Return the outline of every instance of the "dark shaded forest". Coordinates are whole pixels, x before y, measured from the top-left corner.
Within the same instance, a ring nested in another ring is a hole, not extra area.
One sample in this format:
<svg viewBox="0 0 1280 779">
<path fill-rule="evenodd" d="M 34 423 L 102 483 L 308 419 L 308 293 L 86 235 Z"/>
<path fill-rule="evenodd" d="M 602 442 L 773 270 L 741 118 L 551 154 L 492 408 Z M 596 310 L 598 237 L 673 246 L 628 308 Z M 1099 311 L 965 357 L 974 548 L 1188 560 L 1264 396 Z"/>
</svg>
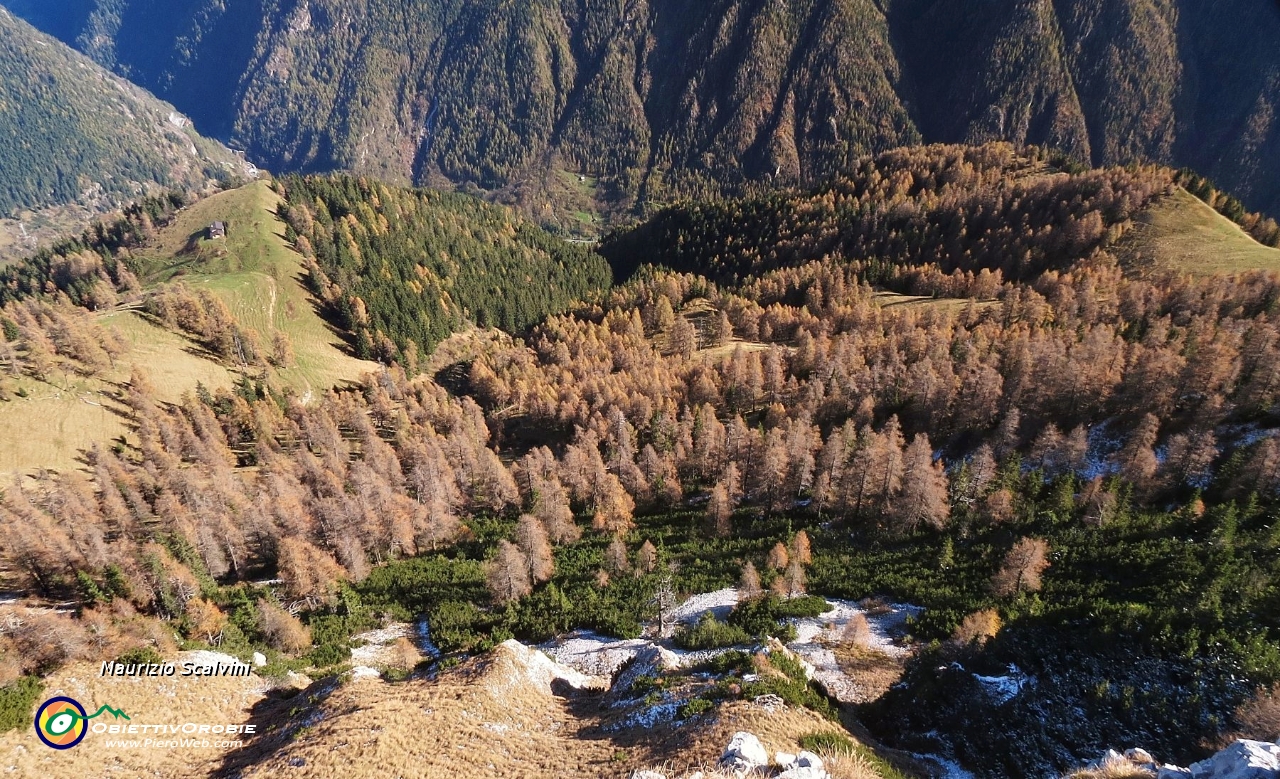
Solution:
<svg viewBox="0 0 1280 779">
<path fill-rule="evenodd" d="M 171 107 L 96 66 L 84 57 L 47 38 L 4 11 L 0 15 L 0 172 L 0 212 L 7 216 L 45 206 L 103 199 L 114 205 L 137 198 L 139 194 L 166 188 L 200 189 L 239 170 L 239 163 L 228 150 L 195 134 L 167 124 Z"/>
<path fill-rule="evenodd" d="M 814 185 L 866 155 L 922 141 L 977 144 L 998 140 L 1057 148 L 1078 162 L 1101 166 L 1151 162 L 1196 169 L 1236 195 L 1252 210 L 1278 211 L 1277 53 L 1270 43 L 1280 36 L 1280 12 L 1273 3 L 1238 0 L 1214 4 L 1131 0 L 997 0 L 975 6 L 931 0 L 799 0 L 776 5 L 724 0 L 691 7 L 669 0 L 603 4 L 547 0 L 525 4 L 362 0 L 192 0 L 163 4 L 131 0 L 83 0 L 72 5 L 6 0 L 5 6 L 195 116 L 198 126 L 244 145 L 252 159 L 280 171 L 347 171 L 391 181 L 477 186 L 523 205 L 540 220 L 557 220 L 557 200 L 574 200 L 555 184 L 558 170 L 601 177 L 600 208 L 736 190 L 744 181 Z"/>
</svg>

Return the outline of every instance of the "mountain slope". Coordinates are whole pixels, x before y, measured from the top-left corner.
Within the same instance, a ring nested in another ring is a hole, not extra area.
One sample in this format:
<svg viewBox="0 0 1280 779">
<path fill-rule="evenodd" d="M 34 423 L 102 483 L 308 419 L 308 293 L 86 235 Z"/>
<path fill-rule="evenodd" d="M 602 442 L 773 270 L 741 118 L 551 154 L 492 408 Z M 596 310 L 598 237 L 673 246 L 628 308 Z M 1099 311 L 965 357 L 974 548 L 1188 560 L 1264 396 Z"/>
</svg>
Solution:
<svg viewBox="0 0 1280 779">
<path fill-rule="evenodd" d="M 1003 140 L 1059 147 L 1077 159 L 1104 166 L 1146 159 L 1195 168 L 1261 210 L 1280 210 L 1280 134 L 1273 117 L 1280 94 L 1280 11 L 1274 4 L 1235 0 L 1207 7 L 1187 0 L 995 0 L 976 6 L 934 0 L 797 0 L 783 4 L 721 0 L 692 7 L 669 0 L 642 0 L 613 4 L 544 0 L 522 4 L 363 0 L 186 0 L 163 4 L 134 0 L 85 0 L 67 9 L 29 0 L 5 0 L 8 6 L 189 111 L 201 126 L 243 143 L 252 158 L 286 171 L 347 170 L 391 180 L 477 186 L 523 204 L 543 219 L 577 229 L 568 195 L 557 185 L 563 172 L 603 178 L 599 189 L 587 194 L 596 209 L 724 189 L 749 179 L 817 182 L 864 154 L 922 140 L 953 143 Z"/>
<path fill-rule="evenodd" d="M 119 333 L 129 348 L 108 370 L 87 375 L 70 373 L 49 381 L 25 375 L 12 380 L 13 394 L 0 403 L 0 474 L 76 468 L 85 450 L 133 433 L 121 389 L 136 367 L 146 372 L 163 402 L 176 402 L 202 385 L 210 391 L 229 390 L 244 376 L 262 378 L 307 400 L 335 386 L 355 381 L 378 366 L 347 355 L 341 339 L 319 315 L 303 283 L 303 259 L 283 241 L 284 226 L 274 215 L 281 199 L 264 181 L 205 198 L 182 210 L 141 247 L 132 248 L 130 261 L 145 288 L 141 295 L 152 296 L 158 284 L 179 280 L 192 290 L 208 290 L 226 305 L 237 326 L 255 332 L 269 350 L 275 332 L 286 335 L 294 358 L 264 374 L 256 367 L 219 359 L 187 336 L 168 328 L 134 302 L 102 308 L 97 314 L 98 323 Z M 200 237 L 212 221 L 224 221 L 229 227 L 228 238 L 210 242 Z"/>
<path fill-rule="evenodd" d="M 8 245 L 12 254 L 30 250 L 35 238 L 57 231 L 48 221 L 58 207 L 76 206 L 90 213 L 118 208 L 120 202 L 159 188 L 203 189 L 215 179 L 243 175 L 243 165 L 229 150 L 198 135 L 175 110 L 0 9 L 0 214 L 15 217 L 1 232 L 18 234 L 0 241 L 0 259 Z"/>
</svg>

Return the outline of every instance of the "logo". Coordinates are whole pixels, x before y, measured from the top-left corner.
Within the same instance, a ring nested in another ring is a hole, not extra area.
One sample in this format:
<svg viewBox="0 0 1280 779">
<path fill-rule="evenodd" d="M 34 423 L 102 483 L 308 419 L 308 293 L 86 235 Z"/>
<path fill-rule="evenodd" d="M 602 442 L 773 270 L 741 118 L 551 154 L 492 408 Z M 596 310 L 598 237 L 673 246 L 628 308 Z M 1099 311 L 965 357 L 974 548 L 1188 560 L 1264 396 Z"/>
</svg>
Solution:
<svg viewBox="0 0 1280 779">
<path fill-rule="evenodd" d="M 45 745 L 60 750 L 70 749 L 80 743 L 88 732 L 88 721 L 106 712 L 117 718 L 131 719 L 123 711 L 104 705 L 90 716 L 79 702 L 71 698 L 62 696 L 52 698 L 44 702 L 37 711 L 35 717 L 35 728 L 38 736 Z"/>
</svg>

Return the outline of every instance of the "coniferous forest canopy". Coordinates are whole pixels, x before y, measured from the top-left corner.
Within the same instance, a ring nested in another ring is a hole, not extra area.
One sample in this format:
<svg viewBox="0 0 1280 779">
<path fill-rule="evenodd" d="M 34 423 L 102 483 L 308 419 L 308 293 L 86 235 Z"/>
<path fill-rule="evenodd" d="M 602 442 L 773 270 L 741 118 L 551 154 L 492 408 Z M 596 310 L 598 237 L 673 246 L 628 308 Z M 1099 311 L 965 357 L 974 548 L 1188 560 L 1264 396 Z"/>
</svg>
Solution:
<svg viewBox="0 0 1280 779">
<path fill-rule="evenodd" d="M 917 142 L 979 143 L 1000 139 L 1061 149 L 1076 161 L 1102 166 L 1148 161 L 1197 170 L 1240 198 L 1248 209 L 1280 213 L 1280 127 L 1277 123 L 1280 7 L 1261 0 L 1216 2 L 1125 0 L 998 0 L 991 2 L 808 0 L 766 4 L 727 0 L 697 4 L 660 0 L 622 3 L 347 0 L 81 0 L 75 4 L 6 0 L 8 8 L 188 112 L 209 132 L 244 145 L 251 158 L 277 171 L 352 171 L 393 181 L 477 186 L 521 203 L 539 219 L 551 219 L 556 200 L 576 201 L 555 175 L 559 170 L 601 178 L 588 201 L 669 203 L 675 196 L 733 190 L 746 180 L 814 184 L 846 168 L 862 155 Z"/>
<path fill-rule="evenodd" d="M 428 191 L 399 190 L 375 182 L 345 178 L 293 177 L 282 182 L 288 205 L 285 217 L 301 253 L 309 263 L 309 285 L 343 327 L 354 336 L 358 356 L 388 360 L 429 353 L 437 343 L 467 322 L 512 332 L 521 330 L 579 300 L 598 295 L 611 284 L 611 271 L 597 253 L 553 238 L 512 210 L 490 206 L 472 197 Z"/>
<path fill-rule="evenodd" d="M 109 74 L 81 55 L 67 49 L 6 12 L 0 10 L 0 172 L 0 214 L 8 216 L 24 210 L 105 197 L 117 207 L 153 190 L 168 188 L 202 189 L 211 181 L 238 176 L 242 165 L 228 150 L 170 122 L 171 108 L 137 87 Z"/>
<path fill-rule="evenodd" d="M 721 621 L 705 620 L 676 637 L 689 648 L 735 644 L 784 629 L 779 620 L 825 607 L 801 596 L 884 597 L 925 607 L 909 629 L 922 646 L 893 690 L 855 712 L 890 746 L 929 752 L 944 738 L 959 761 L 986 777 L 1064 771 L 1107 744 L 1140 744 L 1185 763 L 1245 727 L 1241 706 L 1280 680 L 1279 524 L 1280 275 L 1272 268 L 1209 276 L 1161 266 L 1135 272 L 1116 252 L 1141 214 L 1171 198 L 1186 175 L 1152 165 L 1086 170 L 1058 155 L 997 145 L 918 147 L 866 159 L 823 187 L 674 207 L 593 251 L 548 237 L 516 212 L 464 196 L 398 188 L 354 178 L 283 178 L 281 213 L 320 307 L 384 368 L 361 383 L 303 399 L 264 373 L 166 405 L 141 371 L 129 378 L 124 395 L 136 436 L 86 453 L 87 482 L 71 472 L 6 485 L 0 500 L 0 573 L 6 587 L 77 607 L 75 615 L 48 613 L 0 636 L 0 680 L 17 686 L 68 662 L 171 648 L 175 629 L 185 645 L 269 651 L 276 668 L 328 669 L 348 660 L 351 636 L 389 616 L 427 615 L 435 644 L 455 659 L 512 637 L 538 642 L 577 627 L 634 638 L 667 597 L 737 585 L 760 595 Z M 134 298 L 155 311 L 187 300 L 139 287 L 131 252 L 184 204 L 175 198 L 145 202 L 123 219 L 5 272 L 0 363 L 6 376 L 48 372 L 60 364 L 88 372 L 111 358 L 84 345 L 113 342 L 84 311 Z M 764 678 L 702 704 L 769 693 L 828 714 L 833 705 L 806 685 Z M 470 320 L 513 334 L 475 342 L 460 365 L 427 360 L 433 347 Z M 983 694 L 973 673 L 999 675 L 1013 664 L 1035 681 L 1007 702 Z M 623 284 L 611 288 L 606 256 Z"/>
</svg>

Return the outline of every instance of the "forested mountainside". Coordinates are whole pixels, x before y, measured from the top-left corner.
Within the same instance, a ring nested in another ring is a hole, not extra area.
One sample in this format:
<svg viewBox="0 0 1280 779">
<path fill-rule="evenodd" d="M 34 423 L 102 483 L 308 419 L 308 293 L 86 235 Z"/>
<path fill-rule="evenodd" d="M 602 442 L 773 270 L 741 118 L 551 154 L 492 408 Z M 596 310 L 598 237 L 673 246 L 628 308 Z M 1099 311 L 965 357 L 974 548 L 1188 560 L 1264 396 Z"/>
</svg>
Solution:
<svg viewBox="0 0 1280 779">
<path fill-rule="evenodd" d="M 282 182 L 287 204 L 284 216 L 307 264 L 310 287 L 343 329 L 352 334 L 358 356 L 391 362 L 400 359 L 414 365 L 448 335 L 470 324 L 516 332 L 568 307 L 576 301 L 598 297 L 613 284 L 610 268 L 597 252 L 554 238 L 512 209 L 489 205 L 468 195 L 402 189 L 353 178 L 290 177 Z"/>
<path fill-rule="evenodd" d="M 522 243 L 520 220 L 455 198 L 342 179 L 285 179 L 285 213 L 301 252 L 311 240 L 317 295 L 358 323 L 363 303 L 374 348 L 397 364 L 307 401 L 263 378 L 163 402 L 141 368 L 119 390 L 131 435 L 84 454 L 85 473 L 39 474 L 0 493 L 0 582 L 36 603 L 76 603 L 75 615 L 29 610 L 0 637 L 0 680 L 15 711 L 60 665 L 171 653 L 174 630 L 189 646 L 268 655 L 274 671 L 334 675 L 353 660 L 353 634 L 421 616 L 448 665 L 511 638 L 541 643 L 576 627 L 630 639 L 686 596 L 735 587 L 736 608 L 680 627 L 672 647 L 738 649 L 690 668 L 645 675 L 630 692 L 673 726 L 771 695 L 783 706 L 835 717 L 838 705 L 807 681 L 800 665 L 757 650 L 765 635 L 786 636 L 794 617 L 816 618 L 832 598 L 913 604 L 909 657 L 884 655 L 854 629 L 830 640 L 834 661 L 875 676 L 882 694 L 838 703 L 900 749 L 946 753 L 983 777 L 1043 775 L 1074 766 L 1107 744 L 1142 744 L 1185 765 L 1231 734 L 1264 734 L 1250 712 L 1269 705 L 1280 677 L 1278 563 L 1280 343 L 1276 322 L 1280 277 L 1268 263 L 1211 276 L 1160 263 L 1135 272 L 1113 251 L 1150 211 L 1182 202 L 1173 172 L 1152 166 L 1066 173 L 1042 158 L 997 146 L 922 148 L 860 163 L 846 179 L 766 221 L 735 256 L 736 200 L 705 209 L 714 217 L 687 234 L 648 228 L 654 258 L 687 256 L 686 273 L 641 267 L 627 283 L 517 334 L 462 332 L 414 366 L 408 342 L 420 323 L 374 315 L 422 278 L 420 316 L 437 317 L 438 269 L 413 260 L 424 245 L 451 256 L 489 244 L 536 265 L 564 255 L 549 242 Z M 90 263 L 83 248 L 28 272 L 3 310 L 0 362 L 25 377 L 53 350 L 65 366 L 80 364 L 80 314 L 56 314 L 60 288 L 84 305 L 128 287 L 128 251 Z M 146 304 L 160 321 L 215 321 L 179 289 Z M 287 716 L 305 724 L 323 693 L 298 697 Z M 315 759 L 330 746 L 297 726 Z M 483 299 L 485 281 L 473 279 L 456 293 Z M 364 268 L 359 258 L 386 252 L 384 268 Z M 67 284 L 76 267 L 89 267 L 89 284 Z M 1246 241 L 1238 226 L 1186 195 Z M 513 266 L 475 254 L 493 272 Z M 964 218 L 940 222 L 944 202 Z"/>
<path fill-rule="evenodd" d="M 50 207 L 75 205 L 90 214 L 115 209 L 141 195 L 169 188 L 201 190 L 219 180 L 244 176 L 243 164 L 225 147 L 201 137 L 174 109 L 5 11 L 0 10 L 0 215 L 15 219 L 0 230 L 0 258 L 34 250 L 25 239 L 43 236 L 51 216 L 39 212 Z M 74 225 L 73 232 L 84 228 L 84 223 Z"/>
<path fill-rule="evenodd" d="M 1030 280 L 1049 270 L 1064 271 L 1099 252 L 1114 248 L 1149 207 L 1185 184 L 1216 210 L 1248 234 L 1247 243 L 1280 244 L 1280 228 L 1271 217 L 1244 211 L 1239 202 L 1220 194 L 1196 175 L 1152 165 L 1083 170 L 1063 158 L 1035 149 L 1020 152 L 1005 143 L 976 147 L 921 147 L 900 149 L 869 159 L 813 189 L 775 189 L 757 196 L 687 203 L 663 209 L 644 224 L 608 235 L 599 248 L 622 275 L 646 263 L 734 282 L 784 267 L 839 258 L 861 260 L 868 280 L 906 293 L 985 298 L 1000 280 Z M 1226 250 L 1227 242 L 1218 240 L 1205 256 L 1189 259 L 1184 270 L 1196 272 L 1198 260 L 1211 266 L 1214 250 Z"/>
<path fill-rule="evenodd" d="M 1062 149 L 1077 160 L 1103 166 L 1147 160 L 1194 168 L 1259 210 L 1280 211 L 1280 131 L 1274 117 L 1280 89 L 1280 8 L 1267 0 L 995 0 L 978 4 L 923 0 L 794 0 L 772 3 L 724 0 L 691 6 L 674 0 L 493 2 L 366 0 L 86 0 L 73 4 L 5 0 L 7 6 L 192 114 L 200 127 L 245 145 L 250 157 L 276 170 L 347 170 L 391 180 L 475 185 L 521 201 L 542 219 L 574 222 L 573 212 L 641 198 L 662 203 L 674 195 L 719 191 L 748 179 L 816 183 L 866 153 L 920 141 L 979 142 L 1001 139 Z"/>
</svg>

